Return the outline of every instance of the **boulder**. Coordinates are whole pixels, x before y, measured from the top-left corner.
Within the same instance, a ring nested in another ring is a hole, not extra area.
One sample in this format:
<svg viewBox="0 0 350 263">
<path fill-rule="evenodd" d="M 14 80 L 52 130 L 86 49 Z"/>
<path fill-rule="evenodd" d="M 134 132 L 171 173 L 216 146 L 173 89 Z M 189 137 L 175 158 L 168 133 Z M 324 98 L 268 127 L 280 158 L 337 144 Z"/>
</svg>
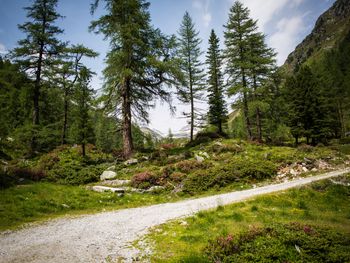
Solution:
<svg viewBox="0 0 350 263">
<path fill-rule="evenodd" d="M 112 179 L 116 177 L 118 175 L 113 171 L 105 170 L 107 171 L 105 171 L 101 174 L 100 179 L 101 181 L 106 180 Z"/>
<path fill-rule="evenodd" d="M 198 162 L 202 162 L 206 159 L 209 159 L 210 157 L 208 153 L 206 152 L 199 152 L 195 154 L 195 158 Z"/>
<path fill-rule="evenodd" d="M 163 186 L 154 186 L 150 187 L 150 188 L 145 191 L 147 192 L 152 192 L 165 189 Z"/>
<path fill-rule="evenodd" d="M 113 186 L 120 186 L 129 185 L 131 182 L 131 180 L 121 180 L 118 179 L 114 180 L 108 180 L 103 182 L 104 185 Z"/>
<path fill-rule="evenodd" d="M 195 159 L 199 162 L 202 162 L 206 159 L 204 157 L 197 155 L 195 155 Z"/>
</svg>

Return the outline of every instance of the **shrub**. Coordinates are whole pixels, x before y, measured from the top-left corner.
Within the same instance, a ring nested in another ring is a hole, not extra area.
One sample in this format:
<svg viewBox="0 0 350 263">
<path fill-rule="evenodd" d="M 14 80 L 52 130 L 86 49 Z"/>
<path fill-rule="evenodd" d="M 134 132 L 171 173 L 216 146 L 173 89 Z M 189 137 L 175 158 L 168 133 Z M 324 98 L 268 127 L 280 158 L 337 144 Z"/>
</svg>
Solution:
<svg viewBox="0 0 350 263">
<path fill-rule="evenodd" d="M 209 142 L 215 139 L 223 138 L 223 136 L 215 132 L 199 132 L 196 136 L 194 140 L 186 144 L 188 145 L 185 146 L 192 147 L 205 143 Z"/>
<path fill-rule="evenodd" d="M 199 162 L 195 160 L 183 160 L 185 161 L 178 162 L 175 166 L 178 171 L 182 173 L 189 173 L 195 170 L 204 169 L 211 167 L 211 164 L 207 162 Z"/>
<path fill-rule="evenodd" d="M 338 233 L 330 229 L 326 229 L 295 223 L 284 225 L 278 224 L 262 228 L 253 228 L 234 237 L 230 235 L 218 238 L 209 242 L 204 252 L 212 262 L 316 262 L 350 262 L 350 236 Z"/>
<path fill-rule="evenodd" d="M 16 167 L 12 167 L 11 169 L 10 167 L 9 173 L 14 176 L 14 177 L 27 179 L 33 181 L 39 181 L 43 179 L 47 176 L 46 173 L 46 172 L 39 168 L 26 168 Z"/>
<path fill-rule="evenodd" d="M 157 177 L 154 173 L 148 172 L 143 172 L 134 175 L 131 180 L 132 184 L 132 186 L 140 188 L 146 188 L 152 185 L 156 185 L 158 180 L 158 175 Z"/>
<path fill-rule="evenodd" d="M 298 150 L 302 152 L 309 153 L 313 151 L 314 147 L 306 144 L 302 144 L 298 146 Z"/>
<path fill-rule="evenodd" d="M 271 177 L 275 175 L 277 171 L 277 167 L 270 161 L 254 159 L 232 158 L 228 163 L 222 166 L 217 166 L 194 172 L 194 173 L 189 175 L 184 181 L 184 186 L 183 190 L 188 193 L 193 194 L 197 192 L 205 191 L 211 188 L 218 187 L 223 187 L 228 185 L 234 182 L 244 180 L 262 180 Z"/>
<path fill-rule="evenodd" d="M 224 144 L 220 143 L 215 143 L 209 147 L 208 150 L 208 151 L 219 154 L 222 153 L 229 152 L 237 154 L 238 153 L 243 151 L 244 150 L 241 146 L 237 144 L 233 145 Z"/>
</svg>

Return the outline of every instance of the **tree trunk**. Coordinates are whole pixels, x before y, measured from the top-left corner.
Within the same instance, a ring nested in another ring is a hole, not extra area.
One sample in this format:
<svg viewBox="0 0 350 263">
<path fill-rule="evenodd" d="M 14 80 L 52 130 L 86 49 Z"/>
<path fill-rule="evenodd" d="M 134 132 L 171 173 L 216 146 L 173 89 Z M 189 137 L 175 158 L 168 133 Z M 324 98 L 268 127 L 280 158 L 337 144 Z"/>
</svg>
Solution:
<svg viewBox="0 0 350 263">
<path fill-rule="evenodd" d="M 64 116 L 63 125 L 62 136 L 61 145 L 66 144 L 66 136 L 68 120 L 68 107 L 69 109 L 68 100 L 68 91 L 66 87 L 65 86 L 64 97 Z"/>
<path fill-rule="evenodd" d="M 133 149 L 132 132 L 131 115 L 131 111 L 130 90 L 130 79 L 125 79 L 123 85 L 122 100 L 122 104 L 123 126 L 123 152 L 124 158 L 128 158 L 132 155 Z"/>
<path fill-rule="evenodd" d="M 260 110 L 258 106 L 256 106 L 256 119 L 257 133 L 258 141 L 261 142 L 262 142 L 262 129 L 261 118 L 261 114 Z M 257 102 L 257 96 L 256 92 L 257 88 L 256 77 L 254 74 L 254 84 L 253 82 L 254 88 L 254 98 Z"/>
<path fill-rule="evenodd" d="M 86 157 L 86 147 L 85 143 L 82 143 L 82 156 L 85 157 Z"/>
<path fill-rule="evenodd" d="M 193 89 L 192 84 L 190 84 L 190 92 L 191 108 L 191 126 L 190 137 L 190 141 L 193 141 L 194 133 L 194 106 Z"/>
<path fill-rule="evenodd" d="M 33 154 L 37 147 L 36 135 L 37 131 L 35 130 L 39 127 L 36 127 L 40 124 L 39 117 L 39 110 L 40 112 L 39 103 L 40 95 L 41 77 L 42 65 L 43 55 L 44 45 L 42 42 L 40 45 L 39 56 L 37 66 L 35 84 L 34 82 L 33 103 L 33 118 L 32 122 L 33 126 L 31 142 L 31 154 Z"/>
<path fill-rule="evenodd" d="M 298 141 L 298 136 L 295 136 L 295 146 L 297 147 L 299 142 Z"/>
<path fill-rule="evenodd" d="M 243 109 L 245 121 L 247 131 L 248 135 L 248 140 L 251 140 L 252 138 L 251 126 L 249 116 L 248 100 L 246 91 L 247 85 L 246 81 L 245 72 L 243 68 L 242 70 L 242 76 L 243 92 Z"/>
</svg>

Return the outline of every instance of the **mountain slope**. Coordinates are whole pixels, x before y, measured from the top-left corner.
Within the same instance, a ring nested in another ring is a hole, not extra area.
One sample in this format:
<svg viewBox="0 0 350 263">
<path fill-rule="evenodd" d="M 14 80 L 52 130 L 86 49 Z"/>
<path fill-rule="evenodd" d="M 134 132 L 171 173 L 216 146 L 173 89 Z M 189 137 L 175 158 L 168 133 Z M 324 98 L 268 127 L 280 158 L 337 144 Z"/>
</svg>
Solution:
<svg viewBox="0 0 350 263">
<path fill-rule="evenodd" d="M 287 72 L 293 72 L 303 63 L 313 59 L 317 59 L 322 54 L 326 51 L 334 48 L 336 44 L 340 42 L 348 34 L 350 27 L 350 0 L 337 0 L 330 9 L 329 9 L 319 17 L 312 32 L 304 39 L 288 57 L 283 67 L 285 68 Z"/>
</svg>

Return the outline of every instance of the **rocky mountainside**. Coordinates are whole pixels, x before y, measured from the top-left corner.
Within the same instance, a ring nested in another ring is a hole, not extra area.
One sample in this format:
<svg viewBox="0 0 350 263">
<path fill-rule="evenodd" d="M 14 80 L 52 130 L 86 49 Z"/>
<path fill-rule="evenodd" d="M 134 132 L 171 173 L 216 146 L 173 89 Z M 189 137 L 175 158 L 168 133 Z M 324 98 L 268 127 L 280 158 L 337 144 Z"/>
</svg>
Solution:
<svg viewBox="0 0 350 263">
<path fill-rule="evenodd" d="M 283 67 L 289 72 L 293 72 L 297 67 L 310 59 L 316 58 L 325 51 L 331 49 L 346 36 L 350 29 L 350 0 L 337 0 L 330 9 L 329 9 L 319 17 L 312 32 L 304 39 L 288 57 Z"/>
</svg>

